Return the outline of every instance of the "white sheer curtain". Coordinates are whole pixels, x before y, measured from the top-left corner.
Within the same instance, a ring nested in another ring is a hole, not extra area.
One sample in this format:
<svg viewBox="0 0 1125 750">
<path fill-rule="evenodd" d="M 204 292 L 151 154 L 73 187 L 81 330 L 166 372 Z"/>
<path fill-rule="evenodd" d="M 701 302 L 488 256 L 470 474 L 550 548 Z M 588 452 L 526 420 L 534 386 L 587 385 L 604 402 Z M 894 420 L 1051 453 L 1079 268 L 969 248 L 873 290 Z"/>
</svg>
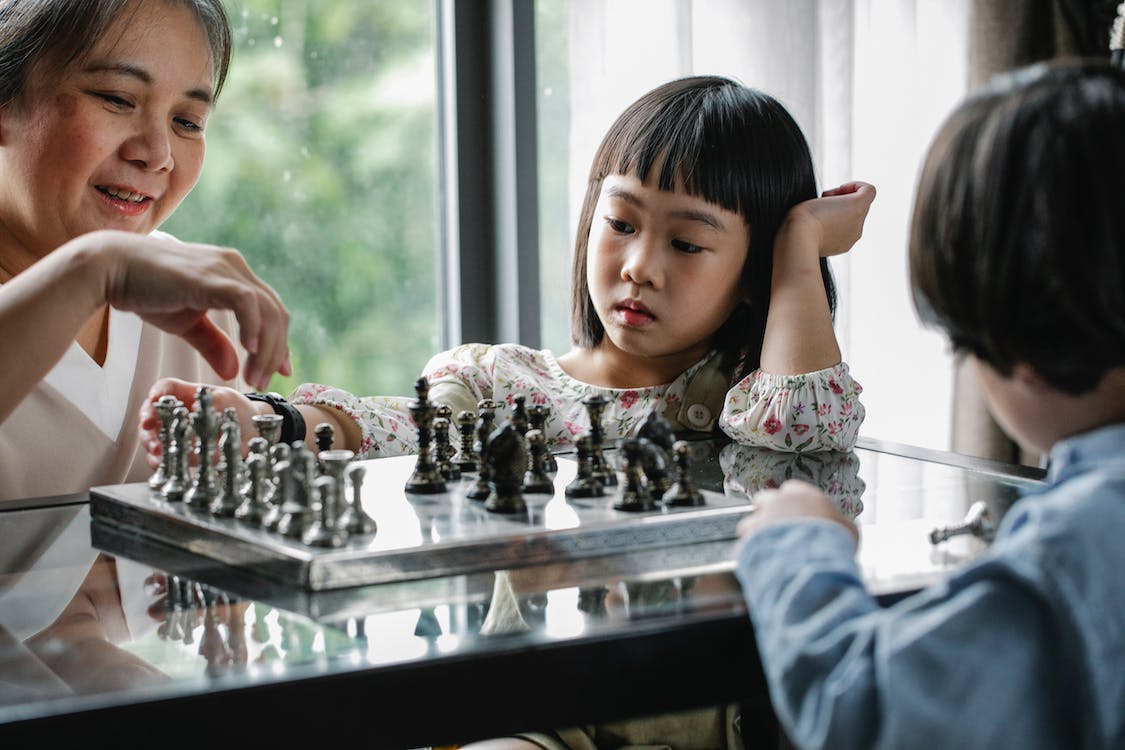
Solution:
<svg viewBox="0 0 1125 750">
<path fill-rule="evenodd" d="M 789 108 L 811 143 L 821 190 L 852 179 L 868 180 L 879 189 L 861 241 L 848 255 L 832 260 L 841 295 L 836 328 L 846 359 L 865 390 L 865 436 L 944 450 L 949 450 L 952 361 L 942 337 L 920 327 L 910 302 L 905 262 L 906 236 L 918 166 L 935 129 L 967 89 L 969 0 L 572 0 L 569 4 L 570 150 L 569 167 L 570 225 L 573 230 L 592 155 L 603 133 L 624 106 L 649 89 L 674 77 L 702 73 L 725 75 L 772 94 Z"/>
</svg>

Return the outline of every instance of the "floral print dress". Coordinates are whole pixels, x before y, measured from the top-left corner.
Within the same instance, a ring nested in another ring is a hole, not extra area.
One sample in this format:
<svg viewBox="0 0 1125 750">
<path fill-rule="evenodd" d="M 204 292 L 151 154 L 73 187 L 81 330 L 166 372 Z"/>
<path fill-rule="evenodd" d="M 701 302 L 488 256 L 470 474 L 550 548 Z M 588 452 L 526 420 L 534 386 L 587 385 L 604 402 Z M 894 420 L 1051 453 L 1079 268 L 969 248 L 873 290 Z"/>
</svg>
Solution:
<svg viewBox="0 0 1125 750">
<path fill-rule="evenodd" d="M 618 389 L 595 386 L 572 378 L 564 372 L 551 352 L 517 345 L 465 344 L 435 355 L 424 368 L 431 402 L 449 405 L 455 418 L 462 410 L 476 414 L 478 401 L 492 399 L 510 409 L 522 395 L 526 406 L 543 405 L 550 411 L 543 430 L 549 446 L 569 446 L 590 429 L 589 413 L 582 401 L 599 394 L 608 400 L 601 420 L 607 443 L 633 434 L 645 416 L 654 411 L 668 417 L 676 430 L 689 429 L 672 418 L 681 411 L 689 384 L 720 354 L 713 352 L 668 384 L 642 388 Z M 739 444 L 792 452 L 852 449 L 865 413 L 858 399 L 863 388 L 849 376 L 847 364 L 841 363 L 831 368 L 801 375 L 776 376 L 757 370 L 731 388 L 713 395 L 718 427 Z M 320 405 L 338 409 L 357 423 L 362 433 L 361 456 L 372 458 L 415 453 L 418 436 L 408 407 L 415 397 L 357 396 L 340 389 L 312 383 L 299 386 L 290 397 L 291 403 Z M 506 408 L 497 409 L 497 423 L 504 421 Z"/>
</svg>

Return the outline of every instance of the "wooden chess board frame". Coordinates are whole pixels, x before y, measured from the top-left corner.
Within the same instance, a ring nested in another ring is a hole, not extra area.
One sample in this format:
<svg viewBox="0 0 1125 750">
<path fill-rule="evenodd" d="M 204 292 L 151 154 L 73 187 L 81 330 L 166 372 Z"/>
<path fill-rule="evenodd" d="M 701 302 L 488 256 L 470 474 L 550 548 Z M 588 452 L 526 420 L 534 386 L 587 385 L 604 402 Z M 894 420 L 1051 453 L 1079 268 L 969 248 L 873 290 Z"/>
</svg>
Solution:
<svg viewBox="0 0 1125 750">
<path fill-rule="evenodd" d="M 367 470 L 361 492 L 363 507 L 379 526 L 375 535 L 353 538 L 337 549 L 309 547 L 296 540 L 231 519 L 216 517 L 164 499 L 143 483 L 95 487 L 89 492 L 94 543 L 100 538 L 140 537 L 146 543 L 166 544 L 191 555 L 310 591 L 326 591 L 380 583 L 405 581 L 577 559 L 624 552 L 735 538 L 737 522 L 753 509 L 748 500 L 701 488 L 704 506 L 637 512 L 616 510 L 620 488 L 607 488 L 605 497 L 567 499 L 564 489 L 577 473 L 574 459 L 559 456 L 554 496 L 526 494 L 527 514 L 495 514 L 465 495 L 475 482 L 475 474 L 450 482 L 446 493 L 424 495 L 404 492 L 417 460 L 414 455 L 361 461 Z"/>
</svg>

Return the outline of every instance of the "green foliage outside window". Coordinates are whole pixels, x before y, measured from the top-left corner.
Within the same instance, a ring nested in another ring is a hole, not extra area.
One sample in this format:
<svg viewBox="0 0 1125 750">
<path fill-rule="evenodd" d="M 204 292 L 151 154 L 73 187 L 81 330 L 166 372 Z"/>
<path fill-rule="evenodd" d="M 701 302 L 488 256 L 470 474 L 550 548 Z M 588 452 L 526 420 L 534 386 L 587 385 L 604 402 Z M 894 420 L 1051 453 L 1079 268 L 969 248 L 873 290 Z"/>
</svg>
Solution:
<svg viewBox="0 0 1125 750">
<path fill-rule="evenodd" d="M 429 0 L 239 0 L 227 4 L 236 38 L 231 73 L 207 128 L 207 157 L 201 181 L 163 228 L 182 239 L 226 245 L 240 249 L 254 270 L 278 291 L 292 315 L 290 334 L 295 377 L 275 377 L 270 388 L 285 394 L 301 382 L 321 382 L 364 394 L 412 395 L 412 384 L 429 356 L 440 348 L 438 273 L 433 3 Z"/>
</svg>

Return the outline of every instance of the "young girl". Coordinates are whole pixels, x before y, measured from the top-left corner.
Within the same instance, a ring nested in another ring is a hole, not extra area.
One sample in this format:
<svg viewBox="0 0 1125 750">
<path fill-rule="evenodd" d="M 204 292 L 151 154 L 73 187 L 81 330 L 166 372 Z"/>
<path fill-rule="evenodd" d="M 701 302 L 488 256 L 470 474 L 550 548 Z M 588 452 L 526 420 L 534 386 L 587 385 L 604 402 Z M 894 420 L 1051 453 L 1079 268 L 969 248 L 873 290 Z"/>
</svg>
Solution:
<svg viewBox="0 0 1125 750">
<path fill-rule="evenodd" d="M 608 398 L 602 424 L 608 441 L 631 434 L 646 413 L 661 412 L 677 431 L 712 431 L 717 426 L 739 442 L 790 451 L 849 450 L 865 414 L 833 333 L 834 290 L 825 256 L 847 251 L 858 238 L 875 189 L 857 182 L 817 197 L 809 146 L 789 113 L 773 98 L 721 77 L 693 77 L 667 83 L 642 96 L 614 122 L 596 153 L 578 228 L 572 279 L 572 350 L 562 356 L 514 344 L 466 344 L 434 356 L 424 369 L 432 401 L 475 413 L 482 398 L 512 404 L 517 396 L 550 409 L 544 432 L 551 445 L 569 445 L 590 428 L 584 399 L 595 394 Z M 416 449 L 416 432 L 408 411 L 409 398 L 361 397 L 324 385 L 304 384 L 279 409 L 295 407 L 307 426 L 324 421 L 334 426 L 336 444 L 370 458 L 408 453 Z M 274 408 L 225 390 L 216 396 L 215 407 L 236 406 L 241 414 Z M 159 459 L 158 422 L 149 407 L 141 418 L 153 466 Z M 153 389 L 153 398 L 169 392 L 191 405 L 195 384 L 164 380 Z"/>
</svg>

